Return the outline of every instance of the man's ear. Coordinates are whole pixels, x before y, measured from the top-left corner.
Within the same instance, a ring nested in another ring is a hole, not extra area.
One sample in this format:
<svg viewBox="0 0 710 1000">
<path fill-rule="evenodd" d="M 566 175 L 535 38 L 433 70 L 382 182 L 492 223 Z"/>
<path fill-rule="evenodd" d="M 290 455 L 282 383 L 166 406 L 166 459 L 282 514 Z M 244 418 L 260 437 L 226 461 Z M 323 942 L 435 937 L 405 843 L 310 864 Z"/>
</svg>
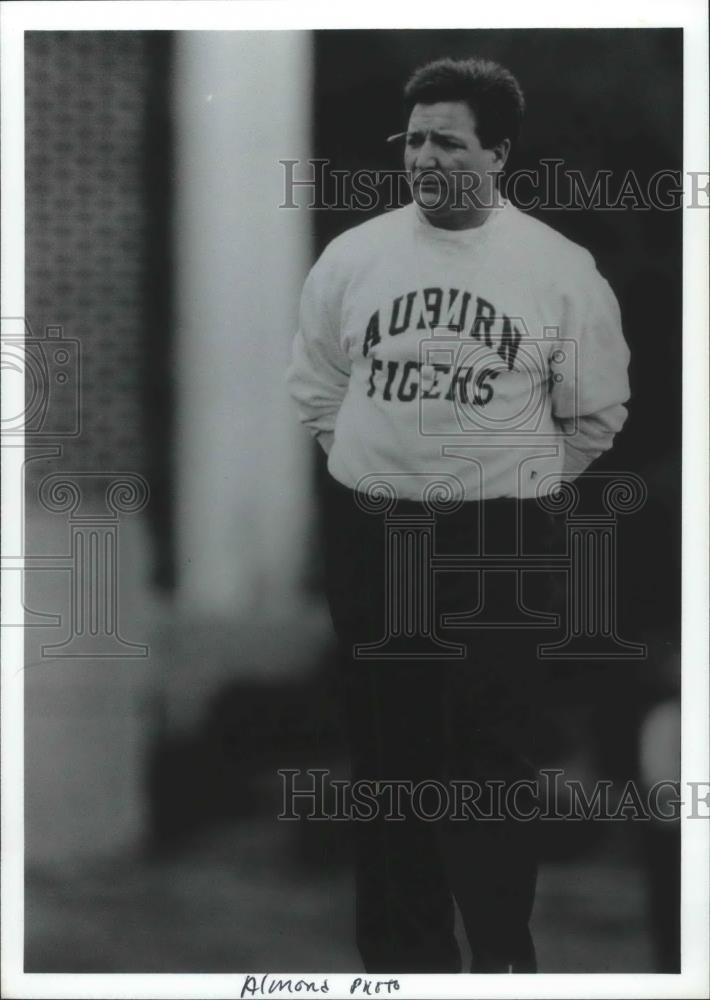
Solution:
<svg viewBox="0 0 710 1000">
<path fill-rule="evenodd" d="M 510 152 L 511 146 L 510 140 L 506 138 L 502 140 L 491 148 L 495 156 L 495 167 L 500 170 L 504 167 Z"/>
</svg>

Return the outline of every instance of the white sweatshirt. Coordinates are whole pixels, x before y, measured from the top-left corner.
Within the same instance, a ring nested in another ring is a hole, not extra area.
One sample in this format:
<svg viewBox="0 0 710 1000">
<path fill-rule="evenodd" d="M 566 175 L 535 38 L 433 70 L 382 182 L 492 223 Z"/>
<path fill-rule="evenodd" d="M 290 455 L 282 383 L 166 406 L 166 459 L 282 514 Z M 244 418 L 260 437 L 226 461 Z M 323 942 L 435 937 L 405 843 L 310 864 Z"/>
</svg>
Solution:
<svg viewBox="0 0 710 1000">
<path fill-rule="evenodd" d="M 351 488 L 366 489 L 373 476 L 391 481 L 400 496 L 421 500 L 423 485 L 441 476 L 457 476 L 468 500 L 499 497 L 527 497 L 549 492 L 562 479 L 574 477 L 610 446 L 626 417 L 628 349 L 623 337 L 617 300 L 587 251 L 507 202 L 478 227 L 454 232 L 432 226 L 414 204 L 371 219 L 332 240 L 305 281 L 288 382 L 301 419 L 328 452 L 328 468 L 334 479 Z"/>
</svg>

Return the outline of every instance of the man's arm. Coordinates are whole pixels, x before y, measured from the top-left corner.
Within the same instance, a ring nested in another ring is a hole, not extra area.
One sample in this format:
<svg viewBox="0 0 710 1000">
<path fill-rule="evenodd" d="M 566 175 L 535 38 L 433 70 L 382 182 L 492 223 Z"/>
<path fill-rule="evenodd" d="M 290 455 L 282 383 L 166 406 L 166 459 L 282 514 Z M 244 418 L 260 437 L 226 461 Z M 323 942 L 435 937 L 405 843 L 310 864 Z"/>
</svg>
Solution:
<svg viewBox="0 0 710 1000">
<path fill-rule="evenodd" d="M 337 415 L 347 390 L 350 374 L 350 360 L 340 345 L 337 305 L 334 301 L 335 279 L 324 256 L 314 265 L 305 282 L 301 299 L 298 330 L 293 343 L 292 358 L 287 375 L 287 382 L 301 421 L 328 454 L 332 446 Z"/>
<path fill-rule="evenodd" d="M 628 414 L 625 405 L 616 404 L 589 416 L 582 416 L 575 419 L 557 421 L 565 434 L 565 455 L 563 472 L 565 479 L 574 479 L 606 451 L 611 448 L 616 434 L 621 430 Z"/>
<path fill-rule="evenodd" d="M 563 471 L 565 478 L 574 479 L 612 446 L 615 435 L 621 430 L 628 415 L 625 404 L 629 397 L 628 369 L 629 351 L 623 336 L 619 307 L 611 288 L 596 269 L 591 258 L 587 256 L 587 264 L 579 280 L 579 287 L 569 297 L 565 335 L 575 347 L 575 351 L 562 349 L 562 362 L 551 362 L 552 382 L 552 413 L 564 436 L 565 456 Z"/>
</svg>

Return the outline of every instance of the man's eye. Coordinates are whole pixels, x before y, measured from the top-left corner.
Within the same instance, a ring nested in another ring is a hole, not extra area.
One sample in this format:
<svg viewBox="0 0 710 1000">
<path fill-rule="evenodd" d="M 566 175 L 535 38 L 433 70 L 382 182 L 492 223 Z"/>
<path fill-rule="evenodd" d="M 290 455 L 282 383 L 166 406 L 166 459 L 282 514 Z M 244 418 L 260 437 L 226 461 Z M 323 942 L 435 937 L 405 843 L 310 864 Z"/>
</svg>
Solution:
<svg viewBox="0 0 710 1000">
<path fill-rule="evenodd" d="M 406 142 L 407 146 L 411 147 L 420 146 L 422 143 L 422 137 L 418 135 L 406 135 Z"/>
</svg>

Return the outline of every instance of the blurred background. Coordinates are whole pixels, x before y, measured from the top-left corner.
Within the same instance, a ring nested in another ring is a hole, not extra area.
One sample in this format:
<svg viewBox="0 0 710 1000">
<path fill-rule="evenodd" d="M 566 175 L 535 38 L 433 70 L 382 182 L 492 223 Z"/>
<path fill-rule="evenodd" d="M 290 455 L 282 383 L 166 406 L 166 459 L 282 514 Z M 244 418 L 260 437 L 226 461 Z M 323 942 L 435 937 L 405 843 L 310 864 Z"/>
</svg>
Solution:
<svg viewBox="0 0 710 1000">
<path fill-rule="evenodd" d="M 26 972 L 235 972 L 254 969 L 356 971 L 348 838 L 340 823 L 282 823 L 279 768 L 323 767 L 344 778 L 347 768 L 333 674 L 333 642 L 322 587 L 318 509 L 324 462 L 295 419 L 284 385 L 302 280 L 330 238 L 367 217 L 363 212 L 284 209 L 284 159 L 328 158 L 331 169 L 399 168 L 386 136 L 404 127 L 401 85 L 417 64 L 440 55 L 493 57 L 513 69 L 527 95 L 529 112 L 512 170 L 556 156 L 591 180 L 596 170 L 635 171 L 643 189 L 656 170 L 682 170 L 682 36 L 679 30 L 630 30 L 207 32 L 31 32 L 25 35 L 27 316 L 34 355 L 42 360 L 50 406 L 34 422 L 27 449 L 26 856 Z M 534 214 L 590 249 L 619 298 L 632 357 L 632 405 L 628 423 L 600 469 L 633 471 L 648 484 L 647 504 L 618 525 L 620 635 L 649 649 L 645 660 L 554 663 L 541 761 L 585 782 L 678 779 L 679 751 L 681 328 L 682 227 L 680 211 L 540 211 Z M 679 831 L 675 823 L 547 823 L 534 929 L 543 972 L 646 972 L 678 969 Z M 118 482 L 131 496 L 119 503 L 110 488 Z"/>
</svg>

